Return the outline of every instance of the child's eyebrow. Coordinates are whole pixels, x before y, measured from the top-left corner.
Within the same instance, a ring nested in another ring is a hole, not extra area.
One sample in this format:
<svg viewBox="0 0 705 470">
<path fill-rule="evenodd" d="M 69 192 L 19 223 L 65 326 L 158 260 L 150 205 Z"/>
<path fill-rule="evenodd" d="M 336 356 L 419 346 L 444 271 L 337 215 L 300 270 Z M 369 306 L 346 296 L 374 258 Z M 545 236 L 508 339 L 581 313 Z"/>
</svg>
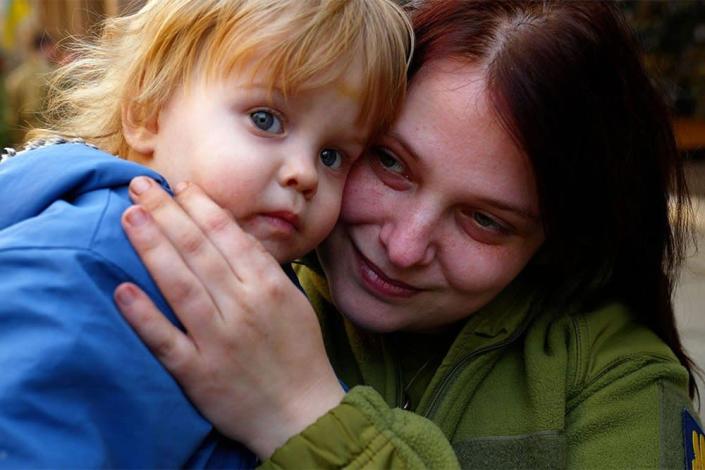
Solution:
<svg viewBox="0 0 705 470">
<path fill-rule="evenodd" d="M 286 95 L 280 87 L 266 83 L 254 82 L 248 84 L 242 85 L 239 87 L 249 90 L 257 91 L 265 93 L 274 100 L 281 101 L 286 101 Z"/>
<path fill-rule="evenodd" d="M 336 85 L 336 90 L 344 96 L 349 98 L 358 99 L 361 94 L 361 90 L 357 87 L 351 84 L 344 80 L 339 80 Z"/>
<path fill-rule="evenodd" d="M 339 138 L 339 142 L 344 144 L 348 149 L 350 151 L 362 151 L 369 145 L 369 140 L 365 134 L 361 133 L 348 133 L 340 136 Z"/>
<path fill-rule="evenodd" d="M 348 139 L 353 143 L 363 147 L 367 145 L 369 139 L 368 138 L 366 134 L 358 133 L 354 134 L 349 135 Z"/>
</svg>

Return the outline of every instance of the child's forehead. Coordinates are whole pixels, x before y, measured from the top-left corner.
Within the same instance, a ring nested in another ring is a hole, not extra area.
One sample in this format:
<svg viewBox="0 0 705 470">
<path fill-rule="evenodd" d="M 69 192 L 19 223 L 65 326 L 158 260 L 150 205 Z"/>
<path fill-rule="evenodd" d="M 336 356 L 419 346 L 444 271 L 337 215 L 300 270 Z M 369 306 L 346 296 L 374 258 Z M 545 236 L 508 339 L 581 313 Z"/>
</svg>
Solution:
<svg viewBox="0 0 705 470">
<path fill-rule="evenodd" d="M 207 78 L 233 84 L 235 86 L 260 90 L 266 90 L 272 100 L 286 100 L 291 97 L 302 94 L 314 94 L 325 89 L 333 89 L 342 97 L 355 100 L 359 100 L 363 97 L 364 91 L 362 83 L 364 74 L 359 59 L 346 62 L 342 61 L 319 71 L 315 74 L 298 74 L 294 71 L 278 71 L 268 65 L 266 58 L 253 57 L 246 61 L 233 61 L 228 67 L 212 67 Z"/>
</svg>

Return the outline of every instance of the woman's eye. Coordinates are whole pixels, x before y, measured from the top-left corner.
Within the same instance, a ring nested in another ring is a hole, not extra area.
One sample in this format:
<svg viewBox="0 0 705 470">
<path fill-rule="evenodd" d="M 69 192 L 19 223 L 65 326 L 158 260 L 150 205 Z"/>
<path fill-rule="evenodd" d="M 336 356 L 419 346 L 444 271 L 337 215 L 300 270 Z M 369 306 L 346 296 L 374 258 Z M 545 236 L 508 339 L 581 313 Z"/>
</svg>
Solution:
<svg viewBox="0 0 705 470">
<path fill-rule="evenodd" d="M 383 149 L 377 149 L 376 153 L 377 153 L 380 165 L 389 171 L 396 173 L 404 173 L 405 169 L 403 164 L 389 152 Z"/>
<path fill-rule="evenodd" d="M 274 134 L 282 134 L 284 130 L 283 125 L 280 118 L 279 118 L 274 114 L 268 111 L 261 110 L 250 113 L 250 117 L 255 126 L 262 131 Z"/>
<path fill-rule="evenodd" d="M 504 221 L 499 220 L 495 217 L 482 212 L 470 209 L 461 211 L 459 221 L 461 226 L 465 232 L 477 241 L 488 244 L 493 245 L 501 243 L 514 232 Z"/>
<path fill-rule="evenodd" d="M 483 228 L 495 230 L 501 230 L 503 227 L 499 224 L 492 218 L 480 212 L 476 212 L 473 214 L 473 218 L 476 223 Z"/>
<path fill-rule="evenodd" d="M 340 151 L 332 149 L 323 149 L 320 154 L 320 160 L 324 165 L 333 169 L 338 169 L 342 166 L 343 160 L 343 155 Z"/>
<path fill-rule="evenodd" d="M 413 173 L 401 157 L 397 157 L 395 154 L 383 147 L 374 147 L 370 149 L 368 160 L 370 167 L 381 182 L 392 189 L 399 191 L 407 190 L 414 184 L 418 184 L 420 181 Z"/>
</svg>

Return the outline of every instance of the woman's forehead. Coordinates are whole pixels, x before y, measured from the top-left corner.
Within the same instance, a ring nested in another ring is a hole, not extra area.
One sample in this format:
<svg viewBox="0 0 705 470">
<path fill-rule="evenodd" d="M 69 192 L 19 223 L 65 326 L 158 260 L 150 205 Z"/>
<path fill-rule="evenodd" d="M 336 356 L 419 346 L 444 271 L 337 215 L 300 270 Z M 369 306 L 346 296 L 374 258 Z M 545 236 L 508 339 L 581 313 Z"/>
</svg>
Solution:
<svg viewBox="0 0 705 470">
<path fill-rule="evenodd" d="M 388 138 L 394 141 L 408 153 L 412 163 L 422 169 L 421 175 L 427 184 L 433 184 L 436 191 L 457 192 L 469 196 L 484 196 L 509 200 L 514 203 L 522 200 L 529 211 L 534 212 L 538 204 L 533 173 L 529 161 L 500 122 L 488 94 L 482 67 L 471 64 L 438 62 L 422 68 L 412 81 L 406 103 Z"/>
<path fill-rule="evenodd" d="M 397 127 L 414 127 L 427 129 L 432 132 L 419 136 L 447 143 L 445 145 L 463 147 L 470 141 L 481 139 L 485 140 L 485 145 L 505 146 L 508 135 L 501 127 L 488 96 L 486 81 L 483 69 L 473 64 L 458 64 L 454 62 L 439 61 L 430 64 L 421 69 L 412 81 L 402 115 Z"/>
</svg>

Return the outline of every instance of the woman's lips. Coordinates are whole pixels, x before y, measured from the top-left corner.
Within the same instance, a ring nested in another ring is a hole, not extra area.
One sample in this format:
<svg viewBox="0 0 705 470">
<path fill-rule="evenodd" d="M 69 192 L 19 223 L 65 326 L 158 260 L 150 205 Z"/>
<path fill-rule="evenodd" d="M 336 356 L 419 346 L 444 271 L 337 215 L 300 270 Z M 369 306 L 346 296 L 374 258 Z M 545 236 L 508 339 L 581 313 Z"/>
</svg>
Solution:
<svg viewBox="0 0 705 470">
<path fill-rule="evenodd" d="M 380 268 L 375 265 L 363 255 L 358 249 L 353 247 L 356 256 L 358 269 L 360 277 L 367 288 L 378 295 L 386 297 L 408 298 L 422 290 L 400 281 L 392 279 L 386 276 Z"/>
</svg>

